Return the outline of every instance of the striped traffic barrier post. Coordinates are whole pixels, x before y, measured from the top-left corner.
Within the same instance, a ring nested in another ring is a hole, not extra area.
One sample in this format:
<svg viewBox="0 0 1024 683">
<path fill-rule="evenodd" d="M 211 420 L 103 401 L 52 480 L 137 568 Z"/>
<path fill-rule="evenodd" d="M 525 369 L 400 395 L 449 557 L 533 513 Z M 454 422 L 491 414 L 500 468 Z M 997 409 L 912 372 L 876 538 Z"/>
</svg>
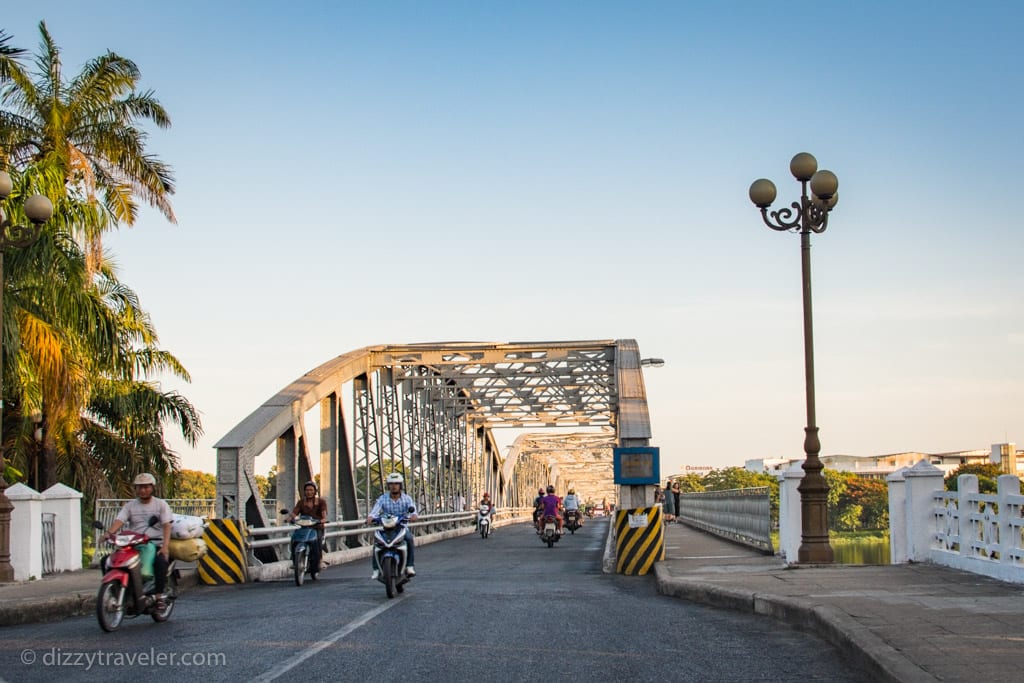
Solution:
<svg viewBox="0 0 1024 683">
<path fill-rule="evenodd" d="M 631 575 L 644 575 L 653 568 L 653 563 L 664 559 L 664 534 L 662 522 L 662 510 L 660 506 L 617 510 L 615 519 L 616 541 L 616 573 Z"/>
<path fill-rule="evenodd" d="M 247 582 L 247 565 L 244 538 L 244 523 L 230 519 L 213 519 L 209 521 L 203 536 L 207 546 L 207 552 L 199 560 L 197 566 L 197 575 L 204 584 L 213 585 L 243 583 Z"/>
</svg>

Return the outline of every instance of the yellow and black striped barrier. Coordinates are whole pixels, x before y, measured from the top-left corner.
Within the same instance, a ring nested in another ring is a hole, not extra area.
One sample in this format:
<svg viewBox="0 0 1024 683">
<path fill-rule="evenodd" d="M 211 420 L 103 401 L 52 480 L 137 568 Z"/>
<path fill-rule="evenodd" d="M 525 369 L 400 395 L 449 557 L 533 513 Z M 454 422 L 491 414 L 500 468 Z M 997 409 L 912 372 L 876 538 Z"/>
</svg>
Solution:
<svg viewBox="0 0 1024 683">
<path fill-rule="evenodd" d="M 213 519 L 209 521 L 203 536 L 208 550 L 199 560 L 197 566 L 197 574 L 202 583 L 210 585 L 245 583 L 247 579 L 247 565 L 244 541 L 244 524 L 236 520 Z"/>
<path fill-rule="evenodd" d="M 617 510 L 615 519 L 616 541 L 616 573 L 631 575 L 644 575 L 653 568 L 653 563 L 664 559 L 664 534 L 662 522 L 662 510 L 660 506 L 653 507 Z"/>
</svg>

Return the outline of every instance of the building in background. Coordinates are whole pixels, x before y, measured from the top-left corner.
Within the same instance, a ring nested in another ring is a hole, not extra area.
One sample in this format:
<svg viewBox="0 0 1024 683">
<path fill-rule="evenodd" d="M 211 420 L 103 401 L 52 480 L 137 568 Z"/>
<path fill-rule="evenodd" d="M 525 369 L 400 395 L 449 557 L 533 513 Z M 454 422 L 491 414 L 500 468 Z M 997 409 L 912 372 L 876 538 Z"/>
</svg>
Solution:
<svg viewBox="0 0 1024 683">
<path fill-rule="evenodd" d="M 821 455 L 820 459 L 826 468 L 853 473 L 868 478 L 883 479 L 899 469 L 912 466 L 923 460 L 941 469 L 946 476 L 964 464 L 998 464 L 1003 472 L 1021 476 L 1024 472 L 1024 458 L 1018 463 L 1014 443 L 992 444 L 991 449 L 935 453 L 907 452 L 870 456 L 836 455 Z M 788 469 L 793 462 L 803 461 L 799 458 L 775 458 L 746 460 L 745 467 L 748 471 L 778 474 Z"/>
</svg>

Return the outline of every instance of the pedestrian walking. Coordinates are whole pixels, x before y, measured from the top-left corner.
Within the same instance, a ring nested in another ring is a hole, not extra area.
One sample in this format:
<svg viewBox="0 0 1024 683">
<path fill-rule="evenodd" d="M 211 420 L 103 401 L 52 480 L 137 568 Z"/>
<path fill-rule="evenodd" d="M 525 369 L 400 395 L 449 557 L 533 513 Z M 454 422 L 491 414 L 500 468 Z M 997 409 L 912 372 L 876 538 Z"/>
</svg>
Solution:
<svg viewBox="0 0 1024 683">
<path fill-rule="evenodd" d="M 668 481 L 662 495 L 663 503 L 664 519 L 665 523 L 672 523 L 675 519 L 676 509 L 674 503 L 674 497 L 670 493 L 671 481 Z"/>
<path fill-rule="evenodd" d="M 675 522 L 679 523 L 680 509 L 680 501 L 681 491 L 679 481 L 673 481 L 671 485 L 671 494 L 673 498 L 674 506 L 674 510 L 673 512 L 676 518 Z"/>
</svg>

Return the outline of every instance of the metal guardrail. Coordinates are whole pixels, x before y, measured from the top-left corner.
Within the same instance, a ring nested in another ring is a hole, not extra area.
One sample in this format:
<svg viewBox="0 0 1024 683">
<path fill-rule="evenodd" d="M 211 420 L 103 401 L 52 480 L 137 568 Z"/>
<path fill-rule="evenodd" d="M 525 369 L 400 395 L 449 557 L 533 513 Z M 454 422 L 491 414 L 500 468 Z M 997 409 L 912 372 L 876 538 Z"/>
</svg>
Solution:
<svg viewBox="0 0 1024 683">
<path fill-rule="evenodd" d="M 215 499 L 165 499 L 173 513 L 210 519 L 216 516 Z M 103 523 L 104 529 L 108 529 L 113 523 L 118 513 L 129 499 L 96 499 L 93 519 Z M 94 564 L 103 556 L 110 553 L 110 548 L 101 542 L 103 531 L 96 529 L 93 536 L 94 550 Z M 277 514 L 277 501 L 273 499 L 265 499 L 263 503 L 266 513 L 272 517 Z"/>
<path fill-rule="evenodd" d="M 769 492 L 768 486 L 742 489 L 688 493 L 680 495 L 680 509 L 677 516 L 686 524 L 742 544 L 756 548 L 770 554 L 774 552 L 771 540 L 771 518 Z"/>
<path fill-rule="evenodd" d="M 260 548 L 283 546 L 290 550 L 291 532 L 300 527 L 290 524 L 284 524 L 276 526 L 248 528 L 249 561 L 254 564 L 263 564 L 251 551 Z M 418 515 L 418 520 L 408 525 L 431 534 L 457 528 L 461 526 L 475 525 L 477 514 L 475 510 L 466 511 L 425 514 Z M 329 522 L 325 524 L 325 540 L 349 537 L 360 537 L 360 545 L 369 545 L 373 533 L 380 526 L 367 526 L 365 519 Z M 521 514 L 521 510 L 516 508 L 496 509 L 493 514 L 495 519 L 516 517 Z"/>
</svg>

